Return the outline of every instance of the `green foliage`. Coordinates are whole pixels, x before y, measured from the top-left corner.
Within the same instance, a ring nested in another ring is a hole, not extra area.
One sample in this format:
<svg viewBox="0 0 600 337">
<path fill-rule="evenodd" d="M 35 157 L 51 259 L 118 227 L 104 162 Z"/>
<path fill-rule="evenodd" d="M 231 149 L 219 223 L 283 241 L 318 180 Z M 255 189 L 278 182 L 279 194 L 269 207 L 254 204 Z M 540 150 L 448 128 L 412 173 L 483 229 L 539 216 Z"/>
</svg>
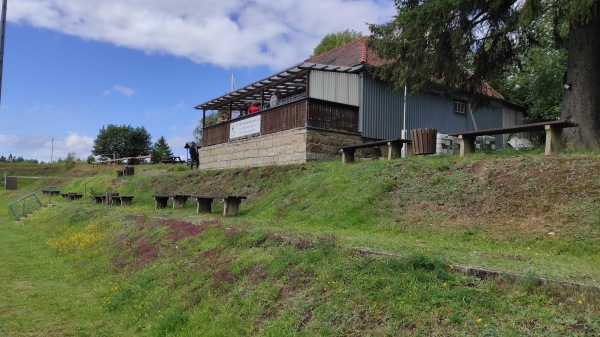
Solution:
<svg viewBox="0 0 600 337">
<path fill-rule="evenodd" d="M 519 57 L 521 61 L 520 64 L 508 67 L 505 73 L 490 82 L 492 86 L 500 91 L 510 101 L 528 108 L 528 114 L 531 119 L 540 118 L 546 120 L 558 119 L 561 113 L 564 75 L 566 71 L 567 61 L 567 52 L 562 43 L 566 38 L 566 29 L 561 29 L 561 24 L 555 25 L 551 22 L 554 18 L 549 14 L 532 23 L 538 44 Z M 566 26 L 566 17 L 560 17 L 563 26 Z"/>
<path fill-rule="evenodd" d="M 126 157 L 135 157 L 149 154 L 151 149 L 151 136 L 144 127 L 140 127 L 134 128 L 129 125 L 118 126 L 111 124 L 105 127 L 103 126 L 94 142 L 92 153 L 103 158 L 109 158 L 115 155 L 119 158 Z"/>
<path fill-rule="evenodd" d="M 164 136 L 161 136 L 154 145 L 151 152 L 151 162 L 154 163 L 160 163 L 165 159 L 173 156 L 172 150 L 165 140 Z"/>
<path fill-rule="evenodd" d="M 376 70 L 379 76 L 396 84 L 398 88 L 409 85 L 414 91 L 433 88 L 432 78 L 437 83 L 442 83 L 446 89 L 459 87 L 473 93 L 483 93 L 484 88 L 482 80 L 497 72 L 501 72 L 505 64 L 514 60 L 517 55 L 530 45 L 532 38 L 529 30 L 521 26 L 518 9 L 513 6 L 514 0 L 488 2 L 444 0 L 440 1 L 396 1 L 398 13 L 391 22 L 381 25 L 370 25 L 372 36 L 371 45 L 380 56 L 393 62 Z M 511 39 L 511 37 L 518 33 L 519 39 Z M 472 72 L 465 71 L 467 66 Z"/>
<path fill-rule="evenodd" d="M 212 125 L 217 124 L 219 116 L 224 112 L 218 112 L 214 113 L 210 113 L 206 115 L 205 121 L 206 125 L 202 124 L 203 120 L 202 119 L 198 120 L 198 125 L 194 128 L 193 133 L 194 136 L 197 143 L 201 144 L 202 137 L 203 127 L 207 127 Z"/>
<path fill-rule="evenodd" d="M 76 162 L 77 158 L 75 153 L 73 152 L 71 152 L 67 154 L 67 156 L 64 161 L 64 165 L 67 170 L 72 168 L 75 167 Z"/>
<path fill-rule="evenodd" d="M 545 1 L 533 0 L 522 2 L 512 0 L 485 2 L 454 0 L 435 1 L 396 1 L 398 13 L 390 23 L 370 26 L 372 37 L 370 44 L 381 56 L 393 62 L 377 70 L 379 76 L 394 83 L 399 89 L 408 84 L 415 90 L 433 87 L 432 79 L 448 88 L 459 87 L 473 93 L 484 93 L 485 81 L 505 73 L 507 67 L 516 66 L 526 56 L 533 58 L 534 65 L 528 67 L 530 71 L 543 69 L 543 64 L 536 67 L 542 55 L 526 54 L 530 47 L 539 44 L 548 46 L 548 39 L 539 39 L 539 30 L 552 31 L 554 38 L 563 39 L 566 34 L 566 26 L 595 16 L 596 1 L 584 0 L 578 1 L 556 0 Z M 563 67 L 563 56 L 548 63 L 553 66 L 547 72 Z M 566 18 L 564 12 L 571 12 Z"/>
<path fill-rule="evenodd" d="M 331 33 L 326 35 L 313 50 L 313 56 L 321 54 L 338 47 L 350 42 L 358 38 L 362 37 L 362 33 L 347 29 L 336 33 Z"/>
<path fill-rule="evenodd" d="M 95 159 L 93 155 L 89 155 L 86 160 L 87 163 L 90 164 L 94 163 L 95 161 Z"/>
</svg>

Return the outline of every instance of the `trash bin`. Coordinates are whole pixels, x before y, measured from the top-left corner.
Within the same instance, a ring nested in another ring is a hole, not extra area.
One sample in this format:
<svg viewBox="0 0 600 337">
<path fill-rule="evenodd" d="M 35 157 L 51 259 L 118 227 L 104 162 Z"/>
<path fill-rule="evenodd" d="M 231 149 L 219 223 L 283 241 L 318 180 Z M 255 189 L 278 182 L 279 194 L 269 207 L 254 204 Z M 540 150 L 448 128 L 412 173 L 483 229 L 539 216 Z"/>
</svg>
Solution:
<svg viewBox="0 0 600 337">
<path fill-rule="evenodd" d="M 436 154 L 436 143 L 437 129 L 429 128 L 423 128 L 421 129 L 412 129 L 411 134 L 413 150 L 413 155 L 417 155 Z"/>
</svg>

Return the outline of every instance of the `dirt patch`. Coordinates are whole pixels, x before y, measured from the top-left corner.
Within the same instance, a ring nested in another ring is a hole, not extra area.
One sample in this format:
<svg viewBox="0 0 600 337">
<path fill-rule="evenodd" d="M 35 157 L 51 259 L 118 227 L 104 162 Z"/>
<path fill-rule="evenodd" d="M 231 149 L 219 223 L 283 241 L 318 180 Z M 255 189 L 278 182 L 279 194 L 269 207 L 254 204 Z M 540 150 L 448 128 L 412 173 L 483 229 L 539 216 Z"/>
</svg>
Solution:
<svg viewBox="0 0 600 337">
<path fill-rule="evenodd" d="M 440 173 L 426 173 L 421 179 L 420 184 L 433 185 L 427 196 L 403 199 L 403 214 L 408 223 L 422 224 L 424 222 L 436 220 L 436 225 L 463 228 L 475 226 L 486 231 L 498 233 L 502 235 L 511 232 L 518 235 L 544 235 L 550 232 L 568 234 L 576 226 L 586 225 L 590 226 L 599 225 L 593 218 L 585 218 L 582 214 L 594 213 L 581 208 L 600 207 L 600 162 L 583 159 L 563 157 L 521 157 L 517 158 L 487 159 L 471 163 L 460 168 Z M 397 188 L 407 190 L 416 190 L 404 182 Z"/>
</svg>

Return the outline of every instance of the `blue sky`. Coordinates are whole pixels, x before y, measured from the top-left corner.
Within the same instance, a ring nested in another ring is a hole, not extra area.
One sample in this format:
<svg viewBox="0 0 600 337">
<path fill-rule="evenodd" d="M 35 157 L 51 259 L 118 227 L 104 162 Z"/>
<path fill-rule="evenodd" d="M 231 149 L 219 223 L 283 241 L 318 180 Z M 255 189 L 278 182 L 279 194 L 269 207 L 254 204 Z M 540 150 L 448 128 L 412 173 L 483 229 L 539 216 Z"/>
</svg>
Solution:
<svg viewBox="0 0 600 337">
<path fill-rule="evenodd" d="M 72 151 L 82 160 L 90 156 L 94 140 L 102 127 L 111 124 L 146 128 L 154 141 L 163 135 L 175 154 L 185 158 L 184 143 L 193 139 L 192 131 L 202 115 L 193 107 L 231 90 L 231 73 L 235 74 L 236 87 L 246 85 L 306 59 L 324 35 L 346 29 L 368 32 L 366 23 L 388 22 L 395 13 L 392 0 L 201 0 L 60 0 L 8 0 L 7 22 L 0 113 L 0 155 L 12 155 L 47 162 L 63 158 Z"/>
</svg>

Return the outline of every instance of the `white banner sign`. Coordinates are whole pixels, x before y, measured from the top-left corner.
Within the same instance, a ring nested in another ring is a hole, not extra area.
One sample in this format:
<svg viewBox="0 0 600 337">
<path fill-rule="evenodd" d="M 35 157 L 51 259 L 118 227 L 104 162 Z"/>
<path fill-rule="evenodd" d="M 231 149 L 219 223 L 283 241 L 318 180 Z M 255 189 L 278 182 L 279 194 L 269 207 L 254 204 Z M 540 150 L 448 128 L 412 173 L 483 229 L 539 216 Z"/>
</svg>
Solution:
<svg viewBox="0 0 600 337">
<path fill-rule="evenodd" d="M 261 115 L 249 118 L 236 122 L 230 124 L 230 139 L 232 139 L 244 136 L 260 133 L 261 125 Z"/>
</svg>

